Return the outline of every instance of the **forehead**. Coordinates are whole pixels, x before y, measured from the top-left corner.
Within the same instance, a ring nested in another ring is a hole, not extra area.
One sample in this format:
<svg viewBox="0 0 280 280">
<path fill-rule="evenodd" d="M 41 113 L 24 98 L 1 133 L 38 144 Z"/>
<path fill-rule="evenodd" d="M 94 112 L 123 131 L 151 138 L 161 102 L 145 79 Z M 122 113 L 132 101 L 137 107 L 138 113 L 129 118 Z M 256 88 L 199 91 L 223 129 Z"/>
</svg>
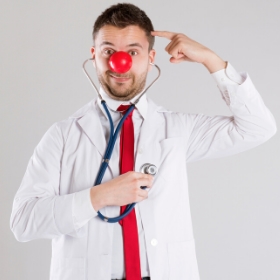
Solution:
<svg viewBox="0 0 280 280">
<path fill-rule="evenodd" d="M 96 46 L 101 45 L 105 42 L 108 42 L 116 46 L 126 46 L 137 43 L 141 44 L 144 48 L 148 48 L 149 46 L 148 38 L 147 37 L 144 30 L 137 26 L 133 25 L 128 26 L 124 28 L 120 28 L 110 25 L 104 25 L 98 32 L 95 37 L 95 42 Z"/>
</svg>

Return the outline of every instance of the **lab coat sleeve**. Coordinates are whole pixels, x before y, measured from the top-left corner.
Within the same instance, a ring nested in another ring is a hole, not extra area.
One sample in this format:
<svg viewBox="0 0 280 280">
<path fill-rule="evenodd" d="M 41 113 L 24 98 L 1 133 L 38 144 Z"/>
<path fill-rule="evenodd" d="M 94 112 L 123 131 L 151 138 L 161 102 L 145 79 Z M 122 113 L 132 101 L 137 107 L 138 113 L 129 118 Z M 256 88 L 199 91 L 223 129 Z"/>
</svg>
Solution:
<svg viewBox="0 0 280 280">
<path fill-rule="evenodd" d="M 256 89 L 247 73 L 240 73 L 242 80 L 240 85 L 236 82 L 229 83 L 226 78 L 223 83 L 217 81 L 221 94 L 232 112 L 232 116 L 216 116 L 212 117 L 201 114 L 195 115 L 185 115 L 187 146 L 187 152 L 186 157 L 188 162 L 211 158 L 215 158 L 232 155 L 249 149 L 257 146 L 266 141 L 276 133 L 276 123 L 271 113 L 265 105 L 260 95 Z M 233 71 L 227 71 L 233 73 Z"/>
<path fill-rule="evenodd" d="M 35 149 L 33 154 L 29 162 L 24 176 L 19 189 L 15 197 L 10 222 L 10 226 L 17 240 L 23 242 L 41 238 L 46 238 L 50 239 L 66 234 L 77 237 L 80 233 L 75 226 L 75 222 L 73 218 L 73 207 L 74 193 L 64 195 L 60 195 L 60 179 L 61 161 L 63 153 L 64 141 L 62 132 L 58 124 L 54 124 L 45 134 L 40 142 Z"/>
</svg>

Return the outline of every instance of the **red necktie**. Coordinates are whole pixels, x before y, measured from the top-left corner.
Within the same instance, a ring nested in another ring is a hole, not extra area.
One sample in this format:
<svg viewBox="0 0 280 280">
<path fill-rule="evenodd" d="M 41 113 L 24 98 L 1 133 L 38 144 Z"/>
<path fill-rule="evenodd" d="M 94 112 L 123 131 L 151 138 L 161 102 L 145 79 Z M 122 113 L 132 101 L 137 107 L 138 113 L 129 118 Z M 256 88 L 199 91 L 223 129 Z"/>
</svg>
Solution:
<svg viewBox="0 0 280 280">
<path fill-rule="evenodd" d="M 138 234 L 137 222 L 136 220 L 135 209 L 133 209 L 126 217 L 119 222 L 121 224 L 123 233 L 124 253 L 125 262 L 126 280 L 141 280 L 140 257 Z M 120 139 L 120 173 L 122 174 L 134 170 L 134 130 L 132 118 L 133 110 L 124 122 L 121 132 Z M 129 107 L 129 105 L 122 105 L 117 109 L 124 114 Z M 127 206 L 121 206 L 121 215 L 124 211 Z"/>
</svg>

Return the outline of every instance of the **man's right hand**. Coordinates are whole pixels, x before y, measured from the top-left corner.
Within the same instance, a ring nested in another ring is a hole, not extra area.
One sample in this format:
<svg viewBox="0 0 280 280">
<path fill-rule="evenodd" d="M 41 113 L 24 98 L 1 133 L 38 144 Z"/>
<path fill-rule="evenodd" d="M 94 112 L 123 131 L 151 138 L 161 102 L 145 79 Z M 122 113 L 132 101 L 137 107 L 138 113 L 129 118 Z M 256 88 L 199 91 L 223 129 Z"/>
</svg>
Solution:
<svg viewBox="0 0 280 280">
<path fill-rule="evenodd" d="M 148 189 L 152 187 L 153 177 L 152 175 L 140 173 L 138 172 L 130 171 L 119 176 L 105 183 L 92 187 L 90 191 L 91 202 L 95 211 L 99 211 L 103 207 L 111 205 L 121 206 L 129 204 L 136 202 L 140 202 L 148 197 L 148 190 L 144 190 L 139 187 L 146 186 Z"/>
</svg>

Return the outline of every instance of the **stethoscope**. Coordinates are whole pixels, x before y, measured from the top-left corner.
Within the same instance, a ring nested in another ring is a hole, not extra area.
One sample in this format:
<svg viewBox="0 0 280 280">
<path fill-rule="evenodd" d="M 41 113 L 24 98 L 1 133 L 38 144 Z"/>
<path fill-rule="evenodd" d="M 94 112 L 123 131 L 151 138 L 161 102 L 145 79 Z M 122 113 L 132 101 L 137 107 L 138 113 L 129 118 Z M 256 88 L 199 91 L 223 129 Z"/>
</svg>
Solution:
<svg viewBox="0 0 280 280">
<path fill-rule="evenodd" d="M 114 127 L 112 118 L 105 101 L 102 97 L 93 81 L 90 76 L 86 70 L 85 66 L 87 62 L 95 59 L 91 58 L 86 60 L 83 64 L 83 69 L 85 74 L 89 80 L 95 90 L 108 117 L 110 125 L 110 132 L 108 144 L 98 173 L 94 185 L 95 186 L 100 184 L 107 168 L 119 133 L 125 120 L 145 93 L 159 78 L 161 73 L 160 69 L 157 65 L 150 62 L 150 64 L 156 67 L 158 71 L 158 75 L 152 82 L 140 95 L 130 106 L 121 119 L 118 124 L 114 132 Z M 112 54 L 109 60 L 109 67 L 113 72 L 118 73 L 126 73 L 131 68 L 132 64 L 132 58 L 128 53 L 121 51 Z M 104 221 L 111 223 L 115 223 L 119 221 L 128 215 L 133 209 L 136 203 L 131 203 L 133 204 L 128 204 L 125 210 L 122 215 L 115 217 L 110 218 L 103 216 L 99 210 L 97 213 L 99 218 Z M 141 168 L 141 172 L 155 176 L 157 172 L 157 168 L 154 164 L 146 163 Z M 143 189 L 146 189 L 145 185 L 140 187 Z"/>
</svg>

